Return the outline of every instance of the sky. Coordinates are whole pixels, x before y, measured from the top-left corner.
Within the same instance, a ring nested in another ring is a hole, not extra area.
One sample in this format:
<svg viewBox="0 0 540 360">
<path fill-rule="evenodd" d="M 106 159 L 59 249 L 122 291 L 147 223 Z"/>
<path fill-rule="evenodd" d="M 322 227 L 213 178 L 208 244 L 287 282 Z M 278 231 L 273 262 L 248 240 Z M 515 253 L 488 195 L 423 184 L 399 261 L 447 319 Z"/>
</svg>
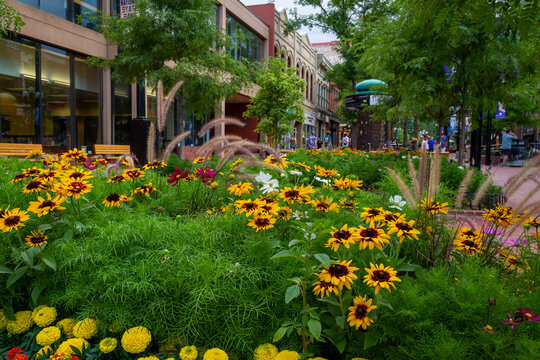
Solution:
<svg viewBox="0 0 540 360">
<path fill-rule="evenodd" d="M 328 34 L 323 33 L 320 28 L 315 28 L 311 29 L 305 28 L 301 28 L 298 32 L 306 32 L 308 35 L 311 43 L 326 42 L 332 41 L 337 39 L 335 35 L 327 33 Z M 310 7 L 300 7 L 295 4 L 293 0 L 276 0 L 274 1 L 276 9 L 282 8 L 286 9 L 288 14 L 290 9 L 297 8 L 299 14 L 309 14 L 314 13 L 317 9 Z M 264 0 L 240 0 L 243 4 L 248 5 L 252 5 L 265 4 L 270 1 Z"/>
</svg>

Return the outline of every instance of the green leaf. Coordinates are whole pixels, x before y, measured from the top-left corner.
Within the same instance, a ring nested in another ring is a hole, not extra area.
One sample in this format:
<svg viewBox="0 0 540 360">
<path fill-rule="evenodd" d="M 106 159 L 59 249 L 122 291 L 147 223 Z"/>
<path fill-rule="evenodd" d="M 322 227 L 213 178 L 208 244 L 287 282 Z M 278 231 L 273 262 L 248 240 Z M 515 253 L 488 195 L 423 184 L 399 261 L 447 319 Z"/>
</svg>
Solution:
<svg viewBox="0 0 540 360">
<path fill-rule="evenodd" d="M 6 287 L 8 287 L 8 288 L 17 282 L 21 277 L 25 275 L 29 268 L 28 266 L 23 266 L 12 273 L 8 278 L 6 283 Z"/>
<path fill-rule="evenodd" d="M 330 257 L 326 254 L 322 253 L 318 253 L 314 255 L 315 258 L 321 262 L 324 266 L 329 267 L 330 265 Z"/>
<path fill-rule="evenodd" d="M 379 304 L 378 302 L 379 307 L 382 306 L 384 306 L 388 308 L 393 311 L 394 310 L 391 304 L 385 299 L 380 299 Z"/>
<path fill-rule="evenodd" d="M 73 236 L 73 231 L 72 229 L 68 229 L 64 234 L 63 239 L 64 237 L 64 240 L 68 241 L 72 240 Z"/>
<path fill-rule="evenodd" d="M 286 327 L 280 327 L 275 333 L 273 337 L 273 342 L 276 342 L 280 340 L 285 334 L 288 328 Z"/>
<path fill-rule="evenodd" d="M 302 242 L 303 241 L 298 239 L 294 239 L 290 241 L 288 245 L 290 247 L 298 243 Z"/>
<path fill-rule="evenodd" d="M 288 303 L 300 295 L 300 287 L 297 285 L 293 285 L 289 287 L 288 287 L 285 294 L 285 302 Z"/>
<path fill-rule="evenodd" d="M 380 335 L 373 331 L 369 331 L 369 329 L 364 335 L 364 347 L 363 347 L 365 350 L 370 348 L 376 345 L 378 342 L 380 338 Z"/>
<path fill-rule="evenodd" d="M 400 272 L 413 272 L 421 268 L 419 265 L 413 264 L 404 263 L 397 266 L 396 270 Z"/>
<path fill-rule="evenodd" d="M 33 264 L 34 257 L 33 256 L 30 252 L 24 251 L 20 253 L 20 256 L 25 263 L 29 266 L 32 266 Z"/>
<path fill-rule="evenodd" d="M 344 329 L 345 327 L 345 317 L 343 316 L 339 316 L 335 318 L 336 324 L 337 324 L 339 328 Z"/>
<path fill-rule="evenodd" d="M 45 264 L 56 272 L 57 268 L 56 263 L 54 259 L 49 257 L 43 257 L 42 259 Z"/>
<path fill-rule="evenodd" d="M 329 303 L 333 305 L 340 306 L 340 304 L 336 301 L 335 301 L 328 297 L 324 297 L 326 298 L 321 298 L 317 299 L 318 301 L 325 302 Z"/>
<path fill-rule="evenodd" d="M 334 342 L 334 344 L 340 353 L 343 353 L 347 345 L 347 341 L 346 338 L 343 338 L 339 340 Z"/>
<path fill-rule="evenodd" d="M 38 230 L 43 231 L 50 230 L 52 229 L 52 225 L 47 223 L 45 224 L 40 224 L 38 228 Z"/>
<path fill-rule="evenodd" d="M 42 287 L 38 286 L 34 286 L 31 293 L 31 300 L 35 308 L 35 306 L 37 306 L 39 298 L 40 295 L 43 289 Z"/>
<path fill-rule="evenodd" d="M 308 322 L 308 327 L 312 335 L 317 339 L 319 339 L 321 334 L 322 327 L 320 321 L 315 319 L 310 319 Z"/>
<path fill-rule="evenodd" d="M 13 271 L 5 266 L 1 265 L 0 266 L 0 273 L 8 274 L 12 274 L 13 272 Z"/>
<path fill-rule="evenodd" d="M 282 257 L 293 256 L 293 257 L 296 255 L 289 250 L 282 250 L 271 257 L 271 259 Z"/>
<path fill-rule="evenodd" d="M 7 302 L 2 304 L 2 308 L 4 312 L 4 314 L 8 320 L 15 321 L 15 314 L 12 304 Z"/>
</svg>

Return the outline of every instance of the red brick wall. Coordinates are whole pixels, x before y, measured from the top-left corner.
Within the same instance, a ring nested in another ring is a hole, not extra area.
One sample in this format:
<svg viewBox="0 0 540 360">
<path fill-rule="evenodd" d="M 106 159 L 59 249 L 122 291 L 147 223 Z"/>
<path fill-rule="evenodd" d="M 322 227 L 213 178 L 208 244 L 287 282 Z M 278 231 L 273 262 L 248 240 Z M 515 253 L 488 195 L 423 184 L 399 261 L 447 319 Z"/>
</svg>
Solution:
<svg viewBox="0 0 540 360">
<path fill-rule="evenodd" d="M 236 126 L 225 126 L 225 133 L 228 135 L 237 135 L 245 139 L 255 142 L 259 142 L 259 134 L 255 133 L 254 131 L 257 125 L 257 119 L 251 118 L 245 118 L 241 115 L 247 110 L 246 103 L 226 103 L 225 110 L 225 115 L 228 117 L 236 118 L 247 123 L 247 126 L 242 127 Z"/>
<path fill-rule="evenodd" d="M 269 36 L 268 41 L 269 43 L 267 47 L 269 52 L 268 54 L 265 54 L 265 56 L 274 56 L 275 26 L 275 3 L 270 3 L 266 4 L 248 6 L 248 8 L 264 22 L 269 26 Z"/>
</svg>

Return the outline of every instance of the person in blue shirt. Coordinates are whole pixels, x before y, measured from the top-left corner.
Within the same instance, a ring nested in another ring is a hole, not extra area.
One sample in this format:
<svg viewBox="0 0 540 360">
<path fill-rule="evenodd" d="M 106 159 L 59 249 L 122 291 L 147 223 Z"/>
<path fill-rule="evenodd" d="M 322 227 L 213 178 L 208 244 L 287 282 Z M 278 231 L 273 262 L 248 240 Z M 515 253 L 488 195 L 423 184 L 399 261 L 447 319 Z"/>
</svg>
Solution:
<svg viewBox="0 0 540 360">
<path fill-rule="evenodd" d="M 443 132 L 441 139 L 441 152 L 446 152 L 448 142 L 448 138 Z"/>
<path fill-rule="evenodd" d="M 428 148 L 430 152 L 433 152 L 434 151 L 435 141 L 433 138 L 434 137 L 429 137 L 428 144 Z"/>
<path fill-rule="evenodd" d="M 502 137 L 502 150 L 503 162 L 501 166 L 507 166 L 507 164 L 509 157 L 511 153 L 512 145 L 512 140 L 518 137 L 510 130 L 506 132 L 505 132 Z"/>
<path fill-rule="evenodd" d="M 308 139 L 307 142 L 307 149 L 315 149 L 317 146 L 317 137 L 315 136 L 315 132 L 311 132 L 311 134 Z"/>
</svg>

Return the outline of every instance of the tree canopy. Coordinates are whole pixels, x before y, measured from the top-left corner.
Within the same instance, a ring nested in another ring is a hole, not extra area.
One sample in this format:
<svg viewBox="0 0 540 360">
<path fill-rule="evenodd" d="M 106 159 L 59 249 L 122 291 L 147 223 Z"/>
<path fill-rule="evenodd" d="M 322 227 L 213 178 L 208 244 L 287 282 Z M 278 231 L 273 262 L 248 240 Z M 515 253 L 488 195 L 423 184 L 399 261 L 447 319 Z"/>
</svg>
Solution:
<svg viewBox="0 0 540 360">
<path fill-rule="evenodd" d="M 18 33 L 25 24 L 19 15 L 16 10 L 6 4 L 4 0 L 0 0 L 0 34 L 6 35 L 10 32 Z"/>
</svg>

